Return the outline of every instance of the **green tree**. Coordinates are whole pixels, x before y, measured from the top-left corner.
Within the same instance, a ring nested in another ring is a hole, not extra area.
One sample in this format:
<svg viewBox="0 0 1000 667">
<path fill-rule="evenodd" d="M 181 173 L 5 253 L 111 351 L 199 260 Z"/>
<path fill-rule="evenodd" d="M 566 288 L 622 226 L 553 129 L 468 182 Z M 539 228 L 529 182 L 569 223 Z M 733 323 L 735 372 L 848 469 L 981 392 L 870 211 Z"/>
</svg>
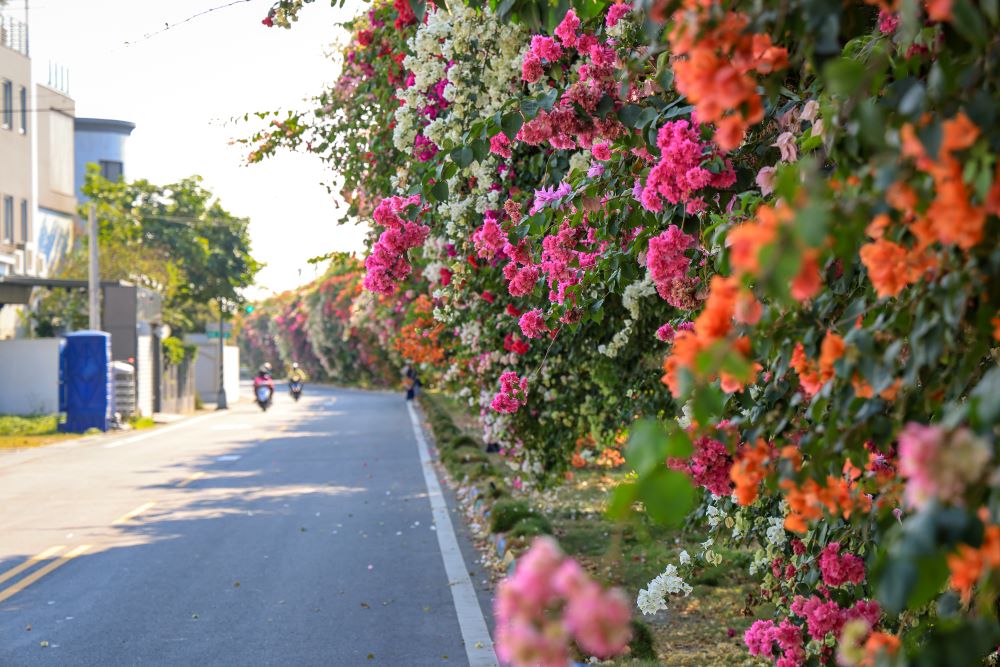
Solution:
<svg viewBox="0 0 1000 667">
<path fill-rule="evenodd" d="M 206 322 L 217 317 L 218 309 L 231 310 L 243 301 L 240 290 L 251 285 L 262 265 L 251 256 L 248 220 L 229 214 L 196 175 L 168 185 L 157 185 L 145 180 L 111 182 L 101 176 L 92 164 L 82 191 L 95 204 L 99 227 L 100 276 L 102 280 L 125 280 L 157 291 L 163 296 L 163 321 L 176 331 L 192 331 L 202 328 Z M 86 302 L 75 296 L 56 292 L 43 298 L 34 316 L 36 333 L 42 335 L 63 329 L 77 328 L 86 315 L 79 310 Z M 62 277 L 81 279 L 87 278 L 87 246 L 82 242 L 70 253 L 60 272 Z M 80 215 L 86 219 L 90 203 L 81 206 Z"/>
</svg>

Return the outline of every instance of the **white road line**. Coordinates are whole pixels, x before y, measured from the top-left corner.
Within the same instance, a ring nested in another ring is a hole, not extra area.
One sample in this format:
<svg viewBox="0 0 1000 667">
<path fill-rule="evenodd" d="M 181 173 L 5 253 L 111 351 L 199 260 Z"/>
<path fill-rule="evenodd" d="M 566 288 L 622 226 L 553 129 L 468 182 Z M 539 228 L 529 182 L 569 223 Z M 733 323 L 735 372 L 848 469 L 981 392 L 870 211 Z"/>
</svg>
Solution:
<svg viewBox="0 0 1000 667">
<path fill-rule="evenodd" d="M 436 533 L 451 591 L 470 667 L 498 667 L 491 638 L 461 551 L 459 547 L 451 520 L 417 415 L 411 402 L 406 403 L 416 440 L 434 520 L 437 527 Z"/>
<path fill-rule="evenodd" d="M 102 445 L 102 449 L 111 449 L 135 443 L 151 438 L 191 425 L 198 422 L 216 417 L 227 413 L 224 411 L 219 411 L 209 414 L 203 415 L 184 420 L 170 425 L 152 428 L 148 432 L 133 436 L 124 438 Z"/>
</svg>

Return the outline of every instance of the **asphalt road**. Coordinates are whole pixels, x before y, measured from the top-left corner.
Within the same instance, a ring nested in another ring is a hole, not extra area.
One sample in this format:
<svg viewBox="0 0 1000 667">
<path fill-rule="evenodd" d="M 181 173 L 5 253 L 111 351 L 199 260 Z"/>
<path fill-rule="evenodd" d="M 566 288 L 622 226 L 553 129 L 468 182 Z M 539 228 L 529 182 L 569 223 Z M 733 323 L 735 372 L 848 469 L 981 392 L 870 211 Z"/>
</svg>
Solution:
<svg viewBox="0 0 1000 667">
<path fill-rule="evenodd" d="M 466 562 L 443 559 L 442 510 L 435 516 L 410 416 L 400 394 L 308 388 L 298 404 L 282 390 L 267 414 L 244 401 L 229 411 L 186 420 L 153 431 L 0 458 L 0 667 L 167 666 L 460 665 L 493 663 L 489 646 L 465 644 L 468 628 L 483 624 L 479 605 L 462 605 L 457 570 L 467 570 Z"/>
</svg>

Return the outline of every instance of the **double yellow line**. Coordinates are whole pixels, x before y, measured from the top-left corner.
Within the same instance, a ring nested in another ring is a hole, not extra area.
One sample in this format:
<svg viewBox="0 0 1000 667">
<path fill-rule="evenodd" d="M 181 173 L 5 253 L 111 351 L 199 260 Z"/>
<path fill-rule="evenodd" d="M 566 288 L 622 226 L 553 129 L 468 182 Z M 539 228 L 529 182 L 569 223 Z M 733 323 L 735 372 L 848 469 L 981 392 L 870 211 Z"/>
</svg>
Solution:
<svg viewBox="0 0 1000 667">
<path fill-rule="evenodd" d="M 0 585 L 13 579 L 43 563 L 47 563 L 26 576 L 0 591 L 0 602 L 5 601 L 45 576 L 92 549 L 92 545 L 86 544 L 75 547 L 59 556 L 66 547 L 62 545 L 55 546 L 45 550 L 14 567 L 0 574 Z M 129 522 L 155 506 L 155 502 L 147 502 L 128 512 L 112 522 L 111 526 L 119 526 Z M 178 489 L 204 477 L 205 472 L 196 472 L 177 484 Z"/>
<path fill-rule="evenodd" d="M 80 545 L 69 551 L 6 588 L 0 591 L 0 602 L 4 601 L 21 591 L 33 583 L 91 549 L 91 545 Z M 66 547 L 59 545 L 46 550 L 34 556 L 17 566 L 0 574 L 0 583 L 10 580 L 41 563 L 56 557 Z"/>
</svg>

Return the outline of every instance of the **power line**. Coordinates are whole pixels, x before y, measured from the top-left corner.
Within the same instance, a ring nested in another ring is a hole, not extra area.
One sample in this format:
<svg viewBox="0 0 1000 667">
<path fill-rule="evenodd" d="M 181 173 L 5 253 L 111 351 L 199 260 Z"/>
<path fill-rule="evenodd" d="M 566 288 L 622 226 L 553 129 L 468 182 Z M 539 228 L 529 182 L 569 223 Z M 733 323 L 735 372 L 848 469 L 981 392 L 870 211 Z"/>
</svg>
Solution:
<svg viewBox="0 0 1000 667">
<path fill-rule="evenodd" d="M 124 47 L 132 46 L 148 40 L 169 30 L 189 22 L 204 15 L 236 5 L 253 1 L 251 0 L 232 0 L 231 2 L 204 10 L 193 15 L 181 21 L 172 24 L 167 21 L 163 28 L 154 32 L 145 34 L 142 39 L 132 42 L 124 41 Z"/>
</svg>

